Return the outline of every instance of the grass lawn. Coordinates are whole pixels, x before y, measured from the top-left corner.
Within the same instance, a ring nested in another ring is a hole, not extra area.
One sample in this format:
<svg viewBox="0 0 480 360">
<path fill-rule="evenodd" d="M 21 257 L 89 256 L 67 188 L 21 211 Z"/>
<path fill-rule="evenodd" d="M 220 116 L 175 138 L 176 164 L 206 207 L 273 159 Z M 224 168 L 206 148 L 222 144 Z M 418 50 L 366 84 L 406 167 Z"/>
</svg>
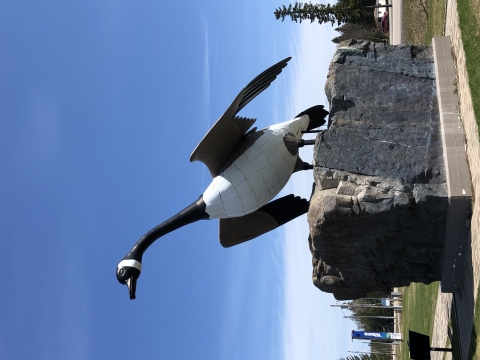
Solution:
<svg viewBox="0 0 480 360">
<path fill-rule="evenodd" d="M 477 295 L 477 301 L 475 306 L 473 326 L 472 325 L 471 339 L 468 357 L 469 360 L 480 360 L 480 339 L 479 335 L 480 329 L 480 298 L 478 294 L 480 294 L 480 289 L 479 289 Z"/>
<path fill-rule="evenodd" d="M 439 36 L 443 36 L 444 32 L 445 22 L 444 24 L 446 5 L 446 0 L 429 0 L 428 3 L 428 19 L 426 29 L 425 40 L 425 44 L 431 44 L 433 37 Z"/>
<path fill-rule="evenodd" d="M 420 45 L 427 45 L 431 43 L 432 37 L 444 35 L 444 25 L 446 0 L 403 0 L 403 25 L 404 42 L 409 44 Z M 457 0 L 460 26 L 462 34 L 462 39 L 466 56 L 466 63 L 475 116 L 480 131 L 480 68 L 478 60 L 480 56 L 480 0 Z"/>
<path fill-rule="evenodd" d="M 460 26 L 462 35 L 462 39 L 466 56 L 466 65 L 469 78 L 469 83 L 471 92 L 474 111 L 476 120 L 480 131 L 480 67 L 478 59 L 480 58 L 480 0 L 457 0 Z"/>
<path fill-rule="evenodd" d="M 447 0 L 403 0 L 403 33 L 404 43 L 419 45 L 426 45 L 431 43 L 432 37 L 444 35 L 445 4 Z M 466 58 L 466 63 L 475 115 L 480 130 L 480 67 L 478 59 L 480 59 L 480 0 L 457 0 L 461 32 Z M 430 285 L 416 284 L 403 288 L 403 303 L 402 330 L 404 339 L 408 339 L 408 330 L 416 331 L 431 336 L 439 283 L 435 283 Z M 471 343 L 468 356 L 468 360 L 480 360 L 480 288 L 475 309 L 474 323 L 471 335 Z M 455 317 L 452 313 L 450 325 L 453 333 L 452 346 L 454 350 L 453 359 L 458 358 L 458 347 L 456 335 Z M 400 348 L 398 360 L 409 359 L 407 344 L 405 340 Z"/>
<path fill-rule="evenodd" d="M 432 37 L 439 36 L 443 36 L 444 30 L 444 24 L 446 0 L 403 0 L 403 20 L 404 42 L 408 44 L 421 45 L 426 45 L 431 44 Z"/>
<path fill-rule="evenodd" d="M 463 44 L 466 57 L 466 65 L 469 78 L 469 82 L 476 121 L 480 131 L 480 66 L 478 61 L 480 54 L 480 0 L 457 0 L 460 26 Z M 478 294 L 480 294 L 480 289 L 478 289 L 477 301 L 475 306 L 474 321 L 471 334 L 471 339 L 468 357 L 469 360 L 480 360 L 480 298 Z"/>
<path fill-rule="evenodd" d="M 427 8 L 428 6 L 426 0 L 403 0 L 403 22 L 402 27 L 404 43 L 424 46 L 428 19 L 427 12 L 428 12 Z"/>
<path fill-rule="evenodd" d="M 398 359 L 403 360 L 409 359 L 409 353 L 407 344 L 408 336 L 408 331 L 410 330 L 431 336 L 432 334 L 435 310 L 439 285 L 439 281 L 429 285 L 425 285 L 421 283 L 414 283 L 407 287 L 403 288 L 403 293 L 402 298 L 403 302 L 402 315 L 402 336 L 404 340 L 401 345 Z"/>
</svg>

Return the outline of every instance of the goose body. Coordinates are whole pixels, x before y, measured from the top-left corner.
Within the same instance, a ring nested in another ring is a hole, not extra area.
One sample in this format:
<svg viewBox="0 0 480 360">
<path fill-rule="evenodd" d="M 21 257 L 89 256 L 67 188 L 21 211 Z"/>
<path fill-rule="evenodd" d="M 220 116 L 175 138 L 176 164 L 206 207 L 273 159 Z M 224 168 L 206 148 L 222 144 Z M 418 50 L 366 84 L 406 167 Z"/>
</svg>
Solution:
<svg viewBox="0 0 480 360">
<path fill-rule="evenodd" d="M 169 219 L 147 232 L 133 247 L 117 266 L 116 273 L 117 280 L 128 287 L 131 300 L 135 299 L 136 283 L 142 270 L 142 257 L 149 246 L 159 238 L 179 228 L 195 221 L 207 219 L 219 219 L 219 236 L 221 245 L 225 247 L 234 246 L 259 236 L 307 212 L 309 204 L 307 200 L 290 195 L 271 201 L 281 190 L 295 171 L 311 169 L 312 165 L 302 162 L 298 155 L 298 148 L 306 143 L 301 140 L 303 132 L 319 127 L 325 123 L 324 117 L 329 113 L 318 105 L 306 110 L 298 115 L 292 120 L 270 126 L 258 131 L 250 128 L 256 120 L 237 116 L 238 112 L 273 82 L 291 58 L 287 58 L 270 67 L 250 82 L 237 96 L 225 112 L 202 139 L 191 155 L 190 161 L 201 161 L 208 167 L 213 180 L 203 194 L 193 203 Z"/>
<path fill-rule="evenodd" d="M 206 206 L 205 210 L 210 219 L 218 219 L 238 217 L 254 212 L 266 204 L 278 194 L 288 181 L 294 170 L 298 157 L 298 151 L 287 148 L 287 142 L 293 143 L 299 140 L 308 126 L 309 118 L 306 114 L 298 118 L 278 124 L 273 125 L 250 135 L 255 138 L 254 142 L 229 165 L 222 173 L 215 177 L 202 196 Z"/>
</svg>

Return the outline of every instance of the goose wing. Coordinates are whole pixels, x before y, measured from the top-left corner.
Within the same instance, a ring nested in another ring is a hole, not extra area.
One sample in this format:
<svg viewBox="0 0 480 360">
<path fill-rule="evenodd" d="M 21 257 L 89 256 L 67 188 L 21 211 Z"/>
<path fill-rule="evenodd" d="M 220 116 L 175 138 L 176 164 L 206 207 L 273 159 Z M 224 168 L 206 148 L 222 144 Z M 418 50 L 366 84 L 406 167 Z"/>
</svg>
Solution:
<svg viewBox="0 0 480 360">
<path fill-rule="evenodd" d="M 307 212 L 309 207 L 309 202 L 305 199 L 290 194 L 284 197 L 280 198 L 265 205 L 256 211 L 241 217 L 220 219 L 219 232 L 220 242 L 223 247 L 229 247 L 234 246 L 252 239 L 272 230 L 282 225 Z"/>
<path fill-rule="evenodd" d="M 252 100 L 269 86 L 281 72 L 291 58 L 289 57 L 279 62 L 263 72 L 250 82 L 237 96 L 230 106 L 211 128 L 195 149 L 191 155 L 190 162 L 197 161 L 203 162 L 210 170 L 212 177 L 217 176 L 220 168 L 235 147 L 243 138 L 256 119 L 243 118 L 234 116 Z"/>
</svg>

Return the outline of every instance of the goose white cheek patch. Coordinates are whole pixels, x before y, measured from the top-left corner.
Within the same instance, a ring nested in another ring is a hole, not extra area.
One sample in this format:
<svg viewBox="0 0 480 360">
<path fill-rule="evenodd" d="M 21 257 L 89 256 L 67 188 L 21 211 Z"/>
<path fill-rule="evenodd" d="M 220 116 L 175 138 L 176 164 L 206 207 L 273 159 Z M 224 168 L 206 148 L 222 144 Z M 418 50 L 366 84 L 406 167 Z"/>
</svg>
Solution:
<svg viewBox="0 0 480 360">
<path fill-rule="evenodd" d="M 118 264 L 118 268 L 123 267 L 133 267 L 139 270 L 140 271 L 142 271 L 142 265 L 139 261 L 131 259 L 127 260 L 123 260 Z"/>
</svg>

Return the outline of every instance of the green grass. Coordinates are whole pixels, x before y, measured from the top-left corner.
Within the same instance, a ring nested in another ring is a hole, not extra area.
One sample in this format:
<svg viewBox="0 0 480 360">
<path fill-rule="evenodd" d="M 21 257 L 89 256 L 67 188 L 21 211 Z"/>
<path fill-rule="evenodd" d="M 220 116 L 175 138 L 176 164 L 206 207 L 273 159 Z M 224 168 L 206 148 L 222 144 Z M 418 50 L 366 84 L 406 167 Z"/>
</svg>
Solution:
<svg viewBox="0 0 480 360">
<path fill-rule="evenodd" d="M 436 36 L 443 36 L 444 32 L 444 25 L 446 0 L 403 0 L 403 19 L 404 43 L 418 45 L 426 45 L 431 44 L 432 38 Z"/>
<path fill-rule="evenodd" d="M 468 358 L 470 360 L 480 360 L 480 340 L 478 336 L 480 329 L 480 296 L 479 298 L 480 291 L 479 287 L 477 294 L 477 300 L 475 306 L 473 323 L 471 335 L 469 351 Z"/>
<path fill-rule="evenodd" d="M 459 20 L 464 50 L 465 51 L 467 72 L 469 77 L 469 83 L 476 122 L 480 131 L 480 66 L 478 60 L 480 56 L 480 0 L 457 0 L 457 4 L 459 16 Z M 477 300 L 475 306 L 474 319 L 472 328 L 468 358 L 470 360 L 480 360 L 480 341 L 479 337 L 480 329 L 480 287 L 477 294 Z"/>
<path fill-rule="evenodd" d="M 404 43 L 416 45 L 427 45 L 431 43 L 432 37 L 444 35 L 445 19 L 445 8 L 446 0 L 403 0 L 403 26 Z M 477 124 L 480 132 L 480 67 L 478 59 L 480 59 L 480 0 L 457 0 L 460 27 L 462 35 L 462 39 L 466 56 L 466 65 L 469 78 L 469 84 L 471 92 L 474 112 Z"/>
<path fill-rule="evenodd" d="M 480 59 L 480 0 L 457 0 L 460 26 L 463 44 L 466 57 L 466 65 L 469 78 L 469 82 L 476 121 L 480 130 L 480 67 L 478 59 Z"/>
<path fill-rule="evenodd" d="M 444 32 L 445 0 L 403 0 L 403 27 L 404 43 L 419 45 L 431 44 L 431 38 L 435 36 L 442 36 Z M 478 59 L 480 59 L 480 0 L 457 0 L 460 26 L 466 59 L 466 63 L 475 116 L 480 131 L 480 67 Z M 408 329 L 431 335 L 433 327 L 433 321 L 438 287 L 438 283 L 427 286 L 420 284 L 413 284 L 403 290 L 403 319 L 402 330 L 404 339 L 408 339 Z M 474 323 L 472 328 L 470 348 L 468 356 L 468 360 L 480 360 L 480 289 L 479 287 L 475 308 Z M 453 359 L 459 359 L 459 352 L 455 316 L 452 310 L 451 319 Z M 401 347 L 399 359 L 409 359 L 407 344 L 405 340 Z M 449 348 L 450 339 L 447 343 Z"/>
<path fill-rule="evenodd" d="M 426 27 L 425 44 L 431 44 L 433 37 L 440 36 L 444 36 L 445 18 L 446 0 L 428 0 L 428 19 Z"/>
<path fill-rule="evenodd" d="M 457 0 L 460 26 L 464 50 L 465 51 L 467 72 L 469 77 L 469 83 L 476 122 L 480 131 L 480 66 L 478 62 L 480 55 L 480 0 Z M 474 320 L 472 328 L 469 352 L 468 357 L 469 360 L 480 360 L 480 339 L 478 334 L 480 333 L 480 287 L 477 294 L 477 300 L 475 305 Z"/>
<path fill-rule="evenodd" d="M 439 281 L 429 285 L 425 285 L 420 283 L 413 283 L 408 287 L 404 287 L 402 298 L 403 302 L 402 315 L 402 336 L 404 340 L 400 348 L 400 353 L 399 360 L 409 359 L 409 352 L 407 344 L 408 336 L 408 331 L 410 330 L 431 336 L 433 329 L 435 311 L 439 285 Z"/>
<path fill-rule="evenodd" d="M 428 20 L 426 10 L 427 9 L 426 0 L 403 0 L 403 22 L 402 26 L 403 30 L 404 43 L 416 45 L 424 45 Z"/>
</svg>

